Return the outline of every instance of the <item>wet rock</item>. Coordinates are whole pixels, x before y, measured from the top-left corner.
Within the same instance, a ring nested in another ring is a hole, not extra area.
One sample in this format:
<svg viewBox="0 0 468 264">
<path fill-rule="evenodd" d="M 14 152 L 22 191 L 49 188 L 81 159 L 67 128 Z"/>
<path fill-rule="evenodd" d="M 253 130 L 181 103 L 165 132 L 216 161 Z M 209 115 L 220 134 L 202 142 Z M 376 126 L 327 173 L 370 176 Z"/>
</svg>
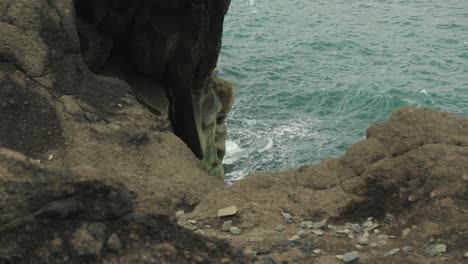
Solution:
<svg viewBox="0 0 468 264">
<path fill-rule="evenodd" d="M 344 254 L 342 259 L 344 263 L 351 263 L 355 261 L 359 258 L 359 254 L 360 255 L 358 251 L 351 251 L 353 252 L 349 252 Z"/>
<path fill-rule="evenodd" d="M 106 245 L 107 243 L 107 248 L 115 252 L 119 252 L 122 248 L 122 244 L 120 239 L 119 239 L 118 235 L 114 233 L 108 239 Z"/>
<path fill-rule="evenodd" d="M 218 210 L 217 215 L 219 217 L 224 217 L 236 215 L 238 212 L 238 210 L 236 206 L 234 205 L 229 207 L 223 208 Z"/>
<path fill-rule="evenodd" d="M 392 256 L 396 254 L 400 251 L 400 248 L 397 248 L 393 249 L 390 251 L 384 254 L 385 257 L 390 256 Z"/>
<path fill-rule="evenodd" d="M 222 230 L 222 231 L 227 232 L 229 232 L 233 222 L 231 221 L 226 221 L 223 223 Z"/>
<path fill-rule="evenodd" d="M 236 227 L 230 227 L 229 231 L 230 231 L 231 234 L 235 235 L 239 235 L 243 232 L 242 231 L 240 228 Z"/>
</svg>

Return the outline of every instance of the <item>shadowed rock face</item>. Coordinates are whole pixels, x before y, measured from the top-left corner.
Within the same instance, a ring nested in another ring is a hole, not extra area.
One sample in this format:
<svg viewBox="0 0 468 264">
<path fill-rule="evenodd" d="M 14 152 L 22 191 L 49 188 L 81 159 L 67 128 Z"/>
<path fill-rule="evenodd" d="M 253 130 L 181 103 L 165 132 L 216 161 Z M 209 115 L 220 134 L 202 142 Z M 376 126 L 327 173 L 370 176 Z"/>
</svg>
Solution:
<svg viewBox="0 0 468 264">
<path fill-rule="evenodd" d="M 78 18 L 78 29 L 83 57 L 88 66 L 96 73 L 120 78 L 129 83 L 140 102 L 162 117 L 170 119 L 174 131 L 190 148 L 212 174 L 222 178 L 223 172 L 221 163 L 223 148 L 222 142 L 225 136 L 224 120 L 233 100 L 232 85 L 223 85 L 224 91 L 229 88 L 230 92 L 216 93 L 220 84 L 213 75 L 221 45 L 222 28 L 223 20 L 229 4 L 228 0 L 207 0 L 193 1 L 189 0 L 165 1 L 74 0 Z"/>
<path fill-rule="evenodd" d="M 100 180 L 108 177 L 101 175 L 96 179 L 80 180 L 82 175 L 73 173 L 48 171 L 26 157 L 16 152 L 0 148 L 0 264 L 35 263 L 151 263 L 246 263 L 246 259 L 238 252 L 232 250 L 227 242 L 202 237 L 178 226 L 167 216 L 152 214 L 144 214 L 134 211 L 134 195 L 125 187 L 112 181 Z"/>
</svg>

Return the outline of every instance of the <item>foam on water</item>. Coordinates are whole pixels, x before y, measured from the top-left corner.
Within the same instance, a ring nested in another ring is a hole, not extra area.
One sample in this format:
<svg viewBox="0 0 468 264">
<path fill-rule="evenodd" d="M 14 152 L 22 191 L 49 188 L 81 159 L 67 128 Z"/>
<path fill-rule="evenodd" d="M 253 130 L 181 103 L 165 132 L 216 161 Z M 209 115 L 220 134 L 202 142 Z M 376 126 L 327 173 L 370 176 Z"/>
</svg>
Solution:
<svg viewBox="0 0 468 264">
<path fill-rule="evenodd" d="M 390 0 L 382 1 L 354 0 L 292 0 L 288 1 L 278 0 L 261 1 L 247 0 L 233 0 L 226 20 L 223 45 L 217 70 L 222 77 L 235 81 L 239 92 L 234 107 L 227 121 L 228 129 L 227 153 L 224 162 L 228 181 L 232 182 L 255 172 L 269 170 L 280 170 L 318 162 L 325 157 L 335 157 L 342 154 L 352 143 L 365 137 L 367 127 L 376 122 L 384 120 L 395 110 L 405 105 L 426 106 L 468 116 L 468 5 L 466 1 L 446 0 L 442 5 L 435 1 Z"/>
</svg>

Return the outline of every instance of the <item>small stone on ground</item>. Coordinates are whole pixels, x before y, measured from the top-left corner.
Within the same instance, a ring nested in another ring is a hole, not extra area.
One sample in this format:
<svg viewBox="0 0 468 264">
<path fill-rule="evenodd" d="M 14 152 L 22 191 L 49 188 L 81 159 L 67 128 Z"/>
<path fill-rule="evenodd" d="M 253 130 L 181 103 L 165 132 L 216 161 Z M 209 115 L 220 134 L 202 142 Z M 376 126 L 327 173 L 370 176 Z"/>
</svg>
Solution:
<svg viewBox="0 0 468 264">
<path fill-rule="evenodd" d="M 240 228 L 236 227 L 231 227 L 229 230 L 231 234 L 236 235 L 240 235 L 242 232 Z"/>
<path fill-rule="evenodd" d="M 351 251 L 353 252 L 349 252 L 343 255 L 343 259 L 342 260 L 346 263 L 350 263 L 357 260 L 359 257 L 359 252 L 357 251 Z"/>
<path fill-rule="evenodd" d="M 223 208 L 218 210 L 217 215 L 219 217 L 233 216 L 233 215 L 237 214 L 238 210 L 236 206 L 234 205 L 229 207 Z"/>
</svg>

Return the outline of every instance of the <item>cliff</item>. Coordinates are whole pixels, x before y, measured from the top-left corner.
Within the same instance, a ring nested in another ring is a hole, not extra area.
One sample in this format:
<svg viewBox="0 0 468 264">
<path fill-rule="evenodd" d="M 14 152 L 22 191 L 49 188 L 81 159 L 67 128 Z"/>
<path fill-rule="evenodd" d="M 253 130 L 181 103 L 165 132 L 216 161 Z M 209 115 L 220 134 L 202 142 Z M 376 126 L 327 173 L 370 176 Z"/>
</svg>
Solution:
<svg viewBox="0 0 468 264">
<path fill-rule="evenodd" d="M 439 263 L 443 261 L 462 263 L 468 237 L 468 191 L 468 119 L 425 108 L 405 108 L 398 111 L 386 122 L 368 128 L 367 139 L 352 146 L 343 157 L 284 172 L 259 173 L 228 187 L 219 180 L 223 174 L 221 161 L 225 151 L 225 119 L 234 101 L 234 89 L 230 83 L 217 78 L 213 72 L 221 45 L 223 19 L 229 5 L 229 0 L 174 1 L 64 0 L 0 0 L 0 211 L 0 263 L 323 263 L 343 263 L 334 256 L 359 249 L 359 263 Z M 233 205 L 239 209 L 235 214 L 221 218 L 217 216 L 217 210 Z M 230 233 L 221 230 L 228 220 L 241 229 Z M 219 239 L 231 241 L 231 246 Z"/>
</svg>

